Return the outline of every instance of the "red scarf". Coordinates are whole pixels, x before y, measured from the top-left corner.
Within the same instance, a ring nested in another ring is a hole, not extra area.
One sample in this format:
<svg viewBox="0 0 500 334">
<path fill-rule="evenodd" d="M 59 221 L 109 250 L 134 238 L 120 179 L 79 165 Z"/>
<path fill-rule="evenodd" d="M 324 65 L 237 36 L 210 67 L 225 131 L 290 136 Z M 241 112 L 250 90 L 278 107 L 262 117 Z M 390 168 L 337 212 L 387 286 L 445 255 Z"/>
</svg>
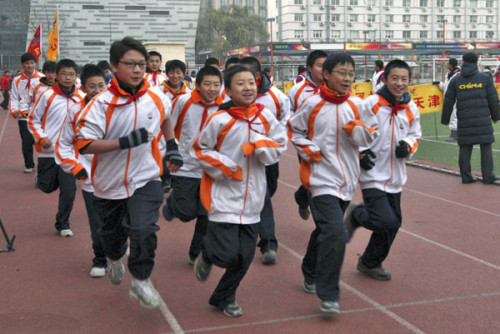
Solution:
<svg viewBox="0 0 500 334">
<path fill-rule="evenodd" d="M 200 126 L 200 131 L 202 130 L 208 117 L 208 110 L 209 108 L 218 106 L 222 103 L 222 99 L 219 94 L 212 104 L 208 105 L 204 102 L 196 89 L 191 93 L 192 100 L 194 103 L 198 103 L 204 107 L 204 109 Z"/>
<path fill-rule="evenodd" d="M 117 96 L 124 97 L 128 97 L 128 99 L 125 103 L 117 104 L 113 104 L 106 101 L 104 103 L 112 107 L 119 107 L 127 105 L 137 100 L 145 94 L 149 90 L 150 85 L 147 81 L 143 81 L 142 87 L 138 90 L 134 96 L 120 88 L 119 84 L 115 76 L 112 77 L 108 90 L 112 93 Z"/>
<path fill-rule="evenodd" d="M 226 110 L 233 118 L 247 122 L 249 130 L 253 131 L 257 133 L 264 134 L 253 128 L 253 125 L 261 125 L 261 123 L 255 123 L 264 108 L 262 104 L 255 103 L 246 108 L 244 107 L 231 107 Z M 245 116 L 245 109 L 247 109 L 248 117 Z"/>
<path fill-rule="evenodd" d="M 34 72 L 33 73 L 31 77 L 27 77 L 23 71 L 21 74 L 21 79 L 26 79 L 28 80 L 26 85 L 26 89 L 29 91 L 31 84 L 31 79 L 36 76 L 36 71 Z"/>
<path fill-rule="evenodd" d="M 54 84 L 52 87 L 53 91 L 57 94 L 69 99 L 75 103 L 75 104 L 80 102 L 80 98 L 73 92 L 73 94 L 72 96 L 68 96 L 60 87 L 59 84 Z M 76 100 L 72 97 L 74 96 L 77 96 L 78 98 L 78 100 Z M 76 89 L 75 90 L 76 92 Z"/>
<path fill-rule="evenodd" d="M 322 98 L 329 102 L 336 104 L 340 104 L 345 102 L 350 96 L 350 91 L 343 95 L 340 95 L 339 93 L 328 88 L 325 83 L 322 83 L 319 87 L 319 93 Z"/>
</svg>

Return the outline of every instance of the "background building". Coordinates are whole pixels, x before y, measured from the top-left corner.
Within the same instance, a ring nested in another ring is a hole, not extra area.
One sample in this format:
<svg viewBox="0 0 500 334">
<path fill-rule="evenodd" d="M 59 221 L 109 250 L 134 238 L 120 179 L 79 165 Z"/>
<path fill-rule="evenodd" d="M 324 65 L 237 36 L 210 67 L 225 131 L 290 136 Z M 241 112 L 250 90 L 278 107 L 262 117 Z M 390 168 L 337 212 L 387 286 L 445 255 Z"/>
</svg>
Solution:
<svg viewBox="0 0 500 334">
<path fill-rule="evenodd" d="M 27 35 L 30 10 L 30 0 L 0 0 L 0 70 L 12 69 L 21 67 L 20 62 L 20 57 L 27 49 Z M 34 28 L 32 33 L 33 34 L 36 28 Z"/>
<path fill-rule="evenodd" d="M 496 0 L 271 0 L 269 17 L 275 17 L 277 21 L 273 25 L 273 40 L 283 42 L 366 42 L 481 42 L 500 40 L 500 1 Z"/>
</svg>

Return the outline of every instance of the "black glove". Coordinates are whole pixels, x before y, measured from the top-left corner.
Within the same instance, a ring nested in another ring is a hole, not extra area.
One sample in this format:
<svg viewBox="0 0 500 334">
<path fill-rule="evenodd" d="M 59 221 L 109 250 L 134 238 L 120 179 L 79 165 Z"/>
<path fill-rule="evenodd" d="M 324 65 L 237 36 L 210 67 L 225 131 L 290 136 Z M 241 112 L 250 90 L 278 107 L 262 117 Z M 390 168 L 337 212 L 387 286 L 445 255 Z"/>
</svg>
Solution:
<svg viewBox="0 0 500 334">
<path fill-rule="evenodd" d="M 76 179 L 80 180 L 88 178 L 88 175 L 85 169 L 81 169 L 75 176 Z"/>
<path fill-rule="evenodd" d="M 146 143 L 148 140 L 148 133 L 146 129 L 145 128 L 141 128 L 133 131 L 128 135 L 119 138 L 120 148 L 122 149 L 126 149 L 130 148 Z"/>
<path fill-rule="evenodd" d="M 166 160 L 172 164 L 177 166 L 181 168 L 183 164 L 183 160 L 181 155 L 179 151 L 178 150 L 178 146 L 174 138 L 173 138 L 166 142 L 167 147 L 167 151 L 166 153 L 165 160 Z"/>
<path fill-rule="evenodd" d="M 435 85 L 439 85 L 440 83 L 440 81 L 433 81 L 432 84 Z"/>
<path fill-rule="evenodd" d="M 395 150 L 395 154 L 397 158 L 407 158 L 410 152 L 409 146 L 405 141 L 401 140 L 402 141 L 399 141 L 398 145 Z"/>
<path fill-rule="evenodd" d="M 363 82 L 371 82 L 371 80 L 366 80 Z"/>
<path fill-rule="evenodd" d="M 360 154 L 360 165 L 364 170 L 368 170 L 372 169 L 375 165 L 375 161 L 373 160 L 377 157 L 376 156 L 372 150 L 368 149 L 363 151 Z"/>
</svg>

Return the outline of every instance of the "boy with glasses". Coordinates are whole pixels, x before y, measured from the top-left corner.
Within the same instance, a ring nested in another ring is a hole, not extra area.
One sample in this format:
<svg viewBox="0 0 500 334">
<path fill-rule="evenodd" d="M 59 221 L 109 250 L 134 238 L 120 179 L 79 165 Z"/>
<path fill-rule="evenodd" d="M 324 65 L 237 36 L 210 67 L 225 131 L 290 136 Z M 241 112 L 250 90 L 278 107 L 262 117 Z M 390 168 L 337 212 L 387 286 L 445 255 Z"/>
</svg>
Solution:
<svg viewBox="0 0 500 334">
<path fill-rule="evenodd" d="M 36 102 L 29 116 L 29 128 L 35 140 L 35 146 L 38 152 L 37 183 L 37 188 L 48 194 L 59 188 L 59 203 L 55 226 L 59 235 L 63 237 L 70 237 L 74 234 L 70 228 L 69 218 L 73 207 L 76 191 L 75 176 L 65 173 L 55 160 L 55 145 L 64 121 L 71 108 L 76 106 L 80 107 L 84 97 L 83 93 L 75 88 L 75 82 L 77 66 L 73 60 L 63 59 L 57 63 L 56 70 L 57 83 L 43 93 Z"/>
</svg>

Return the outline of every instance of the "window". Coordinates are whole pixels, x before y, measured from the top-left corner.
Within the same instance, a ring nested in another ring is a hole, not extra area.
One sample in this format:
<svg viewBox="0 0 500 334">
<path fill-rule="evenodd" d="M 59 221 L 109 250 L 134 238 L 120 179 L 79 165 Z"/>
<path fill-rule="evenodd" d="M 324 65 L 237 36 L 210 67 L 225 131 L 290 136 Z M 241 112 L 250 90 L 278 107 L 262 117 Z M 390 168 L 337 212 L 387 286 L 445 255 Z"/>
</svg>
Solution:
<svg viewBox="0 0 500 334">
<path fill-rule="evenodd" d="M 411 15 L 403 15 L 403 19 L 402 22 L 406 23 L 410 23 L 411 21 Z"/>
<path fill-rule="evenodd" d="M 313 30 L 313 38 L 322 38 L 323 31 L 321 30 Z"/>
<path fill-rule="evenodd" d="M 405 7 L 410 7 L 411 5 L 411 0 L 403 0 L 402 6 L 403 5 Z"/>
<path fill-rule="evenodd" d="M 365 0 L 366 4 L 366 5 L 371 6 L 375 6 L 376 2 L 375 0 Z"/>
<path fill-rule="evenodd" d="M 420 31 L 420 38 L 424 38 L 423 39 L 427 38 L 428 34 L 428 32 L 426 31 Z"/>
<path fill-rule="evenodd" d="M 493 23 L 494 21 L 493 19 L 495 18 L 492 16 L 486 16 L 486 18 L 485 22 L 488 23 Z"/>
<path fill-rule="evenodd" d="M 453 18 L 453 23 L 460 23 L 461 21 L 461 16 L 457 15 L 454 15 Z"/>
<path fill-rule="evenodd" d="M 394 5 L 394 1 L 392 0 L 385 0 L 385 6 L 392 6 Z"/>
<path fill-rule="evenodd" d="M 358 0 L 349 0 L 349 5 L 353 6 L 357 6 L 358 4 Z"/>
<path fill-rule="evenodd" d="M 469 8 L 477 8 L 478 6 L 478 1 L 476 0 L 470 0 Z"/>
<path fill-rule="evenodd" d="M 385 15 L 385 22 L 394 22 L 394 15 Z"/>
<path fill-rule="evenodd" d="M 340 14 L 331 14 L 331 21 L 334 22 L 339 22 L 340 20 Z"/>
<path fill-rule="evenodd" d="M 96 10 L 100 10 L 104 9 L 104 6 L 100 5 L 82 5 L 82 9 L 92 10 L 92 9 Z"/>
<path fill-rule="evenodd" d="M 295 30 L 294 33 L 294 38 L 297 39 L 303 39 L 304 37 L 304 31 L 302 30 Z"/>
<path fill-rule="evenodd" d="M 461 37 L 461 31 L 453 31 L 453 38 L 458 39 L 462 38 Z"/>
<path fill-rule="evenodd" d="M 445 20 L 444 15 L 437 15 L 436 18 L 436 22 L 443 22 Z"/>
<path fill-rule="evenodd" d="M 297 5 L 302 5 L 302 0 L 294 0 L 294 4 Z"/>
<path fill-rule="evenodd" d="M 313 0 L 313 4 L 316 5 L 321 5 L 321 0 Z"/>
<path fill-rule="evenodd" d="M 478 35 L 477 31 L 469 31 L 469 38 L 473 39 L 477 39 Z"/>
<path fill-rule="evenodd" d="M 436 38 L 441 39 L 443 39 L 443 31 L 437 31 L 436 34 Z"/>
<path fill-rule="evenodd" d="M 330 3 L 331 5 L 336 6 L 340 5 L 340 0 L 331 0 Z"/>
<path fill-rule="evenodd" d="M 436 7 L 444 7 L 444 2 L 446 1 L 442 0 L 436 0 Z"/>
<path fill-rule="evenodd" d="M 335 30 L 331 31 L 331 34 L 332 38 L 340 38 L 341 36 L 341 31 L 339 30 Z"/>
<path fill-rule="evenodd" d="M 473 23 L 477 23 L 477 16 L 473 15 L 469 17 L 470 19 L 470 21 L 468 22 Z"/>
<path fill-rule="evenodd" d="M 349 31 L 349 38 L 352 39 L 358 39 L 360 35 L 359 32 L 359 30 L 353 30 Z"/>
<path fill-rule="evenodd" d="M 349 17 L 349 21 L 352 22 L 357 22 L 358 20 L 358 15 L 356 14 L 350 14 Z"/>
<path fill-rule="evenodd" d="M 299 22 L 303 21 L 303 14 L 297 14 L 297 12 L 294 16 L 294 21 Z"/>
<path fill-rule="evenodd" d="M 461 6 L 461 0 L 453 0 L 453 7 L 458 8 L 462 7 Z"/>
<path fill-rule="evenodd" d="M 403 38 L 406 39 L 411 39 L 411 31 L 405 30 L 403 32 Z"/>
<path fill-rule="evenodd" d="M 368 14 L 367 17 L 367 22 L 375 22 L 376 18 L 376 15 L 374 14 Z"/>
<path fill-rule="evenodd" d="M 146 10 L 146 6 L 125 6 L 125 10 Z"/>
<path fill-rule="evenodd" d="M 84 41 L 84 46 L 101 46 L 105 45 L 105 42 L 101 41 Z"/>
<path fill-rule="evenodd" d="M 322 15 L 320 14 L 313 14 L 313 21 L 318 22 L 322 21 Z"/>
<path fill-rule="evenodd" d="M 427 23 L 427 20 L 428 16 L 426 15 L 420 15 L 419 18 L 419 22 L 422 23 Z"/>
<path fill-rule="evenodd" d="M 390 30 L 391 31 L 385 31 L 385 38 L 393 38 L 394 36 L 394 31 Z"/>
<path fill-rule="evenodd" d="M 494 32 L 492 31 L 486 31 L 486 38 L 489 38 L 490 40 L 490 42 L 493 37 L 494 36 Z"/>
<path fill-rule="evenodd" d="M 428 3 L 427 5 L 427 0 L 420 0 L 419 4 L 420 2 L 420 7 L 427 7 Z"/>
<path fill-rule="evenodd" d="M 491 0 L 486 0 L 486 4 L 485 2 L 486 8 L 493 8 L 493 1 Z"/>
<path fill-rule="evenodd" d="M 167 16 L 169 15 L 169 11 L 149 11 L 149 15 L 154 16 Z"/>
</svg>

